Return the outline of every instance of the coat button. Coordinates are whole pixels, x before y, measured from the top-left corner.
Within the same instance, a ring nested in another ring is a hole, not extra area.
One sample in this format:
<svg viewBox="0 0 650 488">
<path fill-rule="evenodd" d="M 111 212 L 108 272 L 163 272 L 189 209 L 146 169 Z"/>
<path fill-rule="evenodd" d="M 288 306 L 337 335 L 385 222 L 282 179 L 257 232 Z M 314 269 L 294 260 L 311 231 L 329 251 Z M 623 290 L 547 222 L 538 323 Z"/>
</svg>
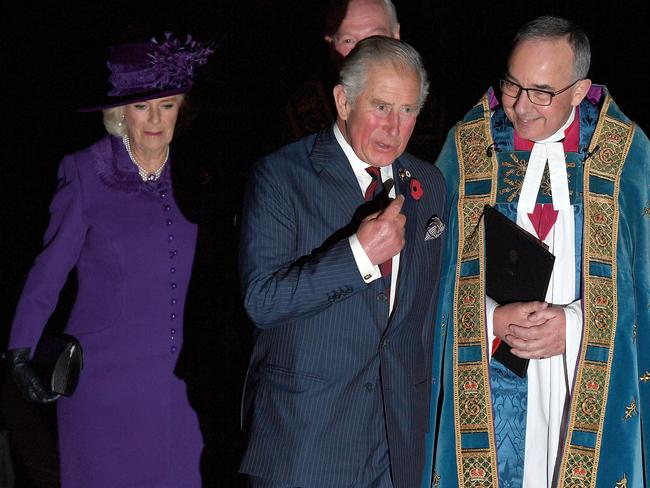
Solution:
<svg viewBox="0 0 650 488">
<path fill-rule="evenodd" d="M 177 349 L 176 346 L 171 346 L 171 352 L 174 353 L 175 353 Z"/>
<path fill-rule="evenodd" d="M 173 290 L 177 288 L 177 284 L 174 282 L 172 282 L 171 285 L 171 289 Z"/>
<path fill-rule="evenodd" d="M 169 242 L 173 241 L 174 237 L 172 234 L 169 234 L 168 236 L 168 240 Z"/>
<path fill-rule="evenodd" d="M 167 226 L 171 226 L 173 223 L 174 222 L 170 219 L 166 219 L 168 220 L 166 222 Z"/>
<path fill-rule="evenodd" d="M 176 315 L 177 317 L 176 313 L 172 312 L 171 314 L 170 312 L 170 319 L 172 320 L 176 319 Z"/>
<path fill-rule="evenodd" d="M 160 194 L 161 198 L 166 198 L 167 194 L 168 193 L 164 190 L 163 190 L 159 192 L 161 193 Z"/>
<path fill-rule="evenodd" d="M 171 328 L 170 331 L 170 335 L 173 336 L 176 334 L 176 330 L 175 328 Z"/>
<path fill-rule="evenodd" d="M 387 297 L 386 293 L 382 292 L 381 292 L 377 294 L 377 300 L 382 302 L 386 302 L 387 301 Z"/>
<path fill-rule="evenodd" d="M 372 392 L 374 389 L 374 384 L 370 382 L 369 382 L 365 384 L 364 387 L 368 392 Z"/>
<path fill-rule="evenodd" d="M 177 300 L 176 298 L 172 298 L 170 302 L 172 304 L 170 305 L 175 305 L 177 304 Z"/>
<path fill-rule="evenodd" d="M 175 267 L 171 267 L 170 269 L 170 273 L 174 274 L 176 271 Z"/>
<path fill-rule="evenodd" d="M 166 203 L 163 207 L 164 211 L 169 212 L 171 210 L 171 206 L 167 204 Z"/>
</svg>

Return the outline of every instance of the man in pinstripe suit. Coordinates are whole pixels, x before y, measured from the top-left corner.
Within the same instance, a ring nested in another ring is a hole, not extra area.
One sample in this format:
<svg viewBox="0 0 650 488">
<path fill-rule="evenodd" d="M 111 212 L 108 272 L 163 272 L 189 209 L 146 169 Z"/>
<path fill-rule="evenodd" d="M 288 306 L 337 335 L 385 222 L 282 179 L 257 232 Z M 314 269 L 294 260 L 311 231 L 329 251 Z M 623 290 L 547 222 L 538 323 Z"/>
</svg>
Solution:
<svg viewBox="0 0 650 488">
<path fill-rule="evenodd" d="M 345 60 L 334 93 L 338 116 L 334 126 L 283 148 L 261 160 L 253 169 L 243 211 L 240 268 L 246 308 L 256 326 L 256 340 L 248 373 L 243 410 L 249 441 L 241 466 L 254 487 L 381 487 L 410 488 L 419 485 L 431 380 L 430 354 L 437 287 L 445 189 L 438 169 L 404 152 L 429 86 L 419 53 L 396 39 L 375 36 L 360 42 Z"/>
</svg>

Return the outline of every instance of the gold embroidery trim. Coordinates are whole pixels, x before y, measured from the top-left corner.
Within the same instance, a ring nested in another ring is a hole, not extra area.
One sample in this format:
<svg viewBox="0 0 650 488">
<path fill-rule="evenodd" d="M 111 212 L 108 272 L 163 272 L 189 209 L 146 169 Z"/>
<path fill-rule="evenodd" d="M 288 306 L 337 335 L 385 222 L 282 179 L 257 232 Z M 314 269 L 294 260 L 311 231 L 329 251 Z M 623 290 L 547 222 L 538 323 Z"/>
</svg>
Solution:
<svg viewBox="0 0 650 488">
<path fill-rule="evenodd" d="M 454 297 L 454 315 L 455 319 L 453 356 L 454 374 L 454 410 L 457 469 L 460 487 L 475 487 L 498 488 L 498 478 L 487 357 L 487 341 L 484 331 L 485 311 L 484 268 L 483 259 L 479 260 L 479 275 L 460 277 L 462 264 L 482 256 L 484 251 L 484 235 L 482 226 L 478 225 L 485 204 L 494 203 L 496 196 L 496 173 L 498 168 L 495 153 L 489 158 L 485 149 L 492 144 L 488 98 L 482 98 L 483 118 L 457 125 L 455 141 L 459 160 L 459 187 L 458 212 L 459 236 Z M 462 434 L 482 431 L 488 434 L 489 444 L 485 449 L 462 449 Z M 465 182 L 491 180 L 491 193 L 486 195 L 465 196 Z M 459 363 L 459 347 L 481 346 L 481 361 Z"/>
<path fill-rule="evenodd" d="M 585 308 L 584 334 L 571 403 L 570 423 L 566 437 L 569 441 L 564 451 L 558 487 L 595 487 L 608 394 L 617 318 L 616 268 L 616 251 L 618 227 L 618 197 L 620 189 L 619 177 L 634 135 L 634 125 L 622 122 L 607 115 L 608 109 L 612 101 L 609 95 L 605 99 L 589 150 L 594 156 L 585 161 L 583 184 L 584 190 L 584 235 L 583 266 L 585 270 L 583 303 Z M 591 192 L 589 186 L 590 176 L 597 176 L 614 182 L 614 193 L 612 197 Z M 570 441 L 576 430 L 591 432 L 596 435 L 595 448 L 572 445 Z M 607 363 L 588 361 L 586 356 L 589 346 L 608 347 Z M 588 271 L 592 261 L 611 265 L 611 278 L 590 275 Z"/>
</svg>

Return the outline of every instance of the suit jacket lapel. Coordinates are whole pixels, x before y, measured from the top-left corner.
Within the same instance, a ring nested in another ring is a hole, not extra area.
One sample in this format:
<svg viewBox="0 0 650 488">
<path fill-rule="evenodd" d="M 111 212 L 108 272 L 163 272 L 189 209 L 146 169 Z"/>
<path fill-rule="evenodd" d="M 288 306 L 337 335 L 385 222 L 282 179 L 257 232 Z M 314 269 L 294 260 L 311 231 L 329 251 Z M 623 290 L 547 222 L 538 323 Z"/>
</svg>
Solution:
<svg viewBox="0 0 650 488">
<path fill-rule="evenodd" d="M 336 140 L 332 129 L 328 128 L 317 135 L 310 157 L 314 168 L 319 175 L 321 184 L 326 195 L 333 195 L 336 205 L 340 206 L 342 214 L 349 218 L 351 218 L 359 206 L 365 202 L 353 170 L 342 149 Z"/>
<path fill-rule="evenodd" d="M 397 160 L 393 165 L 393 173 L 396 185 L 396 190 L 397 194 L 402 194 L 405 198 L 402 211 L 406 218 L 405 231 L 405 244 L 400 254 L 398 277 L 396 285 L 394 306 L 389 324 L 389 329 L 393 322 L 400 322 L 399 316 L 401 311 L 409 309 L 403 305 L 408 302 L 409 284 L 408 276 L 412 267 L 411 259 L 417 236 L 417 206 L 418 202 L 411 196 L 409 185 L 410 178 L 406 177 L 403 178 L 399 175 L 404 175 L 404 172 L 409 169 L 407 159 L 402 157 Z"/>
</svg>

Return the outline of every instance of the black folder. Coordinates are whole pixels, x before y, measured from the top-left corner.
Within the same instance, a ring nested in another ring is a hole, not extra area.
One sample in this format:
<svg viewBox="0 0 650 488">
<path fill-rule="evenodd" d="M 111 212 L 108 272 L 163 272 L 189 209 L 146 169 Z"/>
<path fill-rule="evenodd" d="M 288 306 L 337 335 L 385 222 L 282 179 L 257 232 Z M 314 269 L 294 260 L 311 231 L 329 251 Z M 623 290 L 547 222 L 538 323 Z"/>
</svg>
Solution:
<svg viewBox="0 0 650 488">
<path fill-rule="evenodd" d="M 544 301 L 549 284 L 555 258 L 538 238 L 527 232 L 490 205 L 485 205 L 483 215 L 485 229 L 486 253 L 486 294 L 501 305 L 523 301 Z M 525 377 L 529 361 L 515 356 L 505 342 L 502 340 L 493 357 L 521 378 Z"/>
</svg>

